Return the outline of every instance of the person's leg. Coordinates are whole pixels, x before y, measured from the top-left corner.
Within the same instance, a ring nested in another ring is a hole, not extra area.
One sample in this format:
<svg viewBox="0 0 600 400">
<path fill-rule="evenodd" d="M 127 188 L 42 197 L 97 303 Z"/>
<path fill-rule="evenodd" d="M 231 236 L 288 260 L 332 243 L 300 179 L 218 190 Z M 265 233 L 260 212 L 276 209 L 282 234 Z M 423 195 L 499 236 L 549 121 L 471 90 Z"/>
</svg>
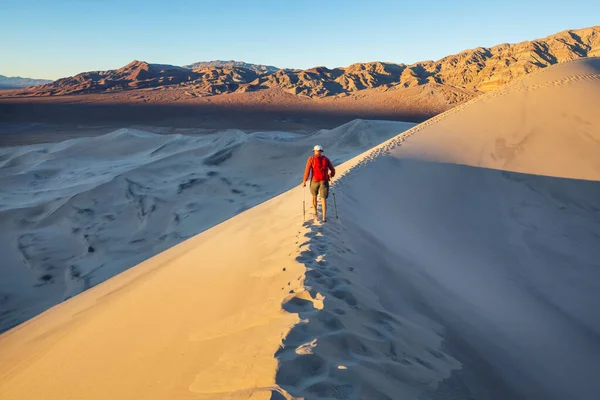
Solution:
<svg viewBox="0 0 600 400">
<path fill-rule="evenodd" d="M 321 197 L 322 211 L 322 221 L 326 221 L 327 210 L 327 206 L 326 203 L 328 195 L 329 188 L 329 184 L 327 181 L 323 181 L 325 182 L 322 182 L 319 189 L 319 193 Z"/>
<path fill-rule="evenodd" d="M 319 189 L 319 182 L 315 182 L 311 181 L 310 184 L 310 192 L 312 196 L 312 202 L 314 210 L 315 216 L 316 219 L 317 215 L 317 197 Z"/>
</svg>

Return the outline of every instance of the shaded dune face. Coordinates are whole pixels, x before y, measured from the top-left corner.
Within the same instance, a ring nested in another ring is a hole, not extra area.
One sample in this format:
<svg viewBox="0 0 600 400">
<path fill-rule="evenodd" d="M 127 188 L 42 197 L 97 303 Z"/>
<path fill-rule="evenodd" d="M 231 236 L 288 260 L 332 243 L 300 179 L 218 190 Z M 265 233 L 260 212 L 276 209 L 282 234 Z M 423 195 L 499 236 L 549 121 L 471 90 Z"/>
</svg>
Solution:
<svg viewBox="0 0 600 400">
<path fill-rule="evenodd" d="M 600 59 L 592 59 L 554 67 L 436 117 L 345 164 L 334 186 L 340 218 L 324 225 L 308 223 L 297 261 L 307 266 L 305 285 L 320 305 L 298 300 L 283 304 L 303 320 L 289 332 L 276 356 L 280 359 L 276 381 L 290 396 L 307 398 L 532 399 L 592 399 L 600 390 L 596 375 L 600 368 L 600 319 L 594 305 L 600 303 L 600 246 L 600 163 L 600 115 L 594 110 L 600 99 Z"/>
</svg>

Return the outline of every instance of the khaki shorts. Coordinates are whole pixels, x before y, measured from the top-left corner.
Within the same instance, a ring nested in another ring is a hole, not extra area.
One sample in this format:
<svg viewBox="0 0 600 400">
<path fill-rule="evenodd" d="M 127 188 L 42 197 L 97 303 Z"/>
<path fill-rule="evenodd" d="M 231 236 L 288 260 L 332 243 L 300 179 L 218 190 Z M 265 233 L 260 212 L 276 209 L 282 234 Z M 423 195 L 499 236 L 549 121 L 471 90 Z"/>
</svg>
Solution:
<svg viewBox="0 0 600 400">
<path fill-rule="evenodd" d="M 310 184 L 310 193 L 314 196 L 320 195 L 321 198 L 325 198 L 325 200 L 328 196 L 329 186 L 329 182 L 327 181 L 311 181 Z"/>
</svg>

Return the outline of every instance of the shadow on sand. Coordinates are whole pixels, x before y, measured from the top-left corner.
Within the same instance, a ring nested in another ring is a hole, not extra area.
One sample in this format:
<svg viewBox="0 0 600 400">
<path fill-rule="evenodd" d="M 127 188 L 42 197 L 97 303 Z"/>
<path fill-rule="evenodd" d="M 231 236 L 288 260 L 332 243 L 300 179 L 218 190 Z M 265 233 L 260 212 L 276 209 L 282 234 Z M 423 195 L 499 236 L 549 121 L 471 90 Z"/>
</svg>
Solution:
<svg viewBox="0 0 600 400">
<path fill-rule="evenodd" d="M 321 310 L 307 299 L 283 306 L 288 312 L 297 313 L 302 321 L 291 330 L 275 355 L 280 362 L 275 380 L 286 396 L 309 399 L 532 399 L 594 398 L 600 387 L 592 372 L 600 369 L 600 319 L 593 305 L 600 304 L 600 269 L 597 264 L 600 254 L 600 182 L 542 176 L 452 164 L 400 159 L 386 156 L 341 178 L 336 184 L 341 219 L 322 224 L 306 222 L 306 238 L 297 261 L 307 266 L 305 286 L 313 298 L 322 298 Z M 274 392 L 272 399 L 284 399 L 284 394 Z"/>
</svg>

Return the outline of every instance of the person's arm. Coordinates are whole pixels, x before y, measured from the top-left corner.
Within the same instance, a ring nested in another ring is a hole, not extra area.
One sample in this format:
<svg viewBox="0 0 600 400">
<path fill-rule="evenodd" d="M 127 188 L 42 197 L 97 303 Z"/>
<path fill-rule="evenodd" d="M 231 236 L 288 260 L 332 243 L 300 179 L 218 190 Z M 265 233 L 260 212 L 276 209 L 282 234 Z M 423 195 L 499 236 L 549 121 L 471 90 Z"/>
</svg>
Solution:
<svg viewBox="0 0 600 400">
<path fill-rule="evenodd" d="M 335 175 L 335 169 L 333 165 L 329 159 L 327 159 L 328 161 L 328 166 L 331 173 L 331 174 L 332 179 Z"/>
<path fill-rule="evenodd" d="M 312 165 L 311 160 L 312 162 L 312 157 L 309 157 L 306 165 L 302 183 L 302 186 L 305 186 L 306 182 L 307 181 L 309 176 L 312 169 Z"/>
</svg>

